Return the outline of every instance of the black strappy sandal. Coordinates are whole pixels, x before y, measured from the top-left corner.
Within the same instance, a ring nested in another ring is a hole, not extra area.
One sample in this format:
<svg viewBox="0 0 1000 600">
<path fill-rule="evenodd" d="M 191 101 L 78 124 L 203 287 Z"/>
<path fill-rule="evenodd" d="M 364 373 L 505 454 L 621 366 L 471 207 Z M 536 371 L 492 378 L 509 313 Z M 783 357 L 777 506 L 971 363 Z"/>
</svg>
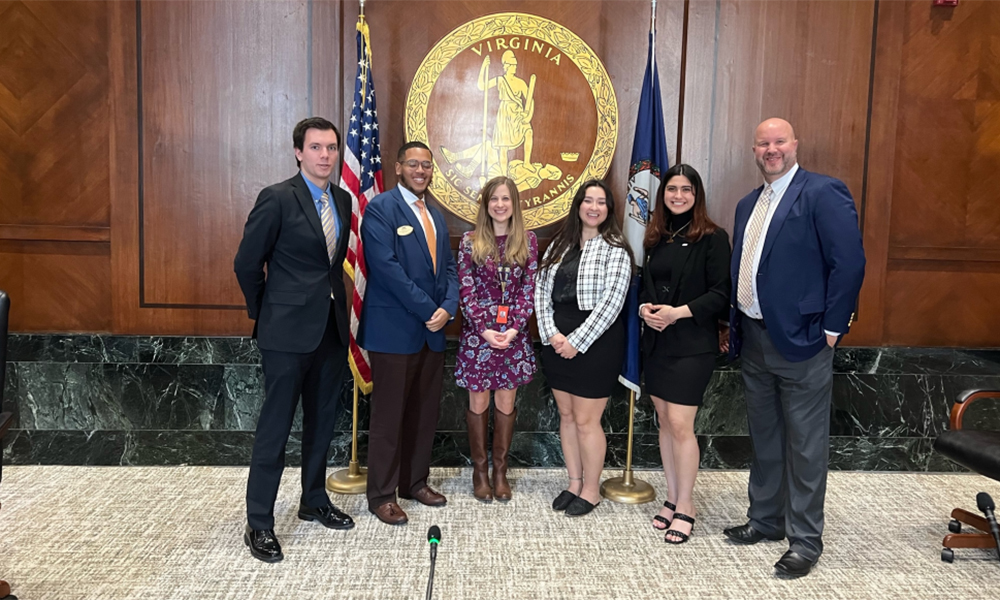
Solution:
<svg viewBox="0 0 1000 600">
<path fill-rule="evenodd" d="M 654 524 L 653 528 L 660 531 L 664 531 L 669 527 L 670 523 L 666 518 L 660 515 L 654 515 L 653 520 L 657 522 L 663 523 L 663 527 L 659 527 Z M 676 511 L 676 505 L 668 501 L 664 501 L 663 506 L 673 511 Z"/>
<path fill-rule="evenodd" d="M 671 544 L 681 544 L 687 542 L 693 532 L 693 528 L 695 523 L 695 519 L 685 514 L 675 512 L 674 519 L 684 521 L 690 523 L 692 526 L 691 534 L 687 534 L 672 529 L 665 531 L 664 542 Z M 668 539 L 671 537 L 681 538 L 678 541 Z"/>
</svg>

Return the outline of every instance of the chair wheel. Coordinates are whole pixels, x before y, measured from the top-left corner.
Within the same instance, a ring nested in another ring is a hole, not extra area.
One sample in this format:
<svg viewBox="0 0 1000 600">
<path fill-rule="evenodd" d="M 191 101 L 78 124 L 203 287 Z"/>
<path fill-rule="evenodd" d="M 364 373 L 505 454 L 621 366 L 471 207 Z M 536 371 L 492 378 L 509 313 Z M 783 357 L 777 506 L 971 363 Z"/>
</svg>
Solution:
<svg viewBox="0 0 1000 600">
<path fill-rule="evenodd" d="M 954 551 L 949 548 L 943 548 L 941 552 L 941 560 L 948 563 L 953 563 L 954 559 Z"/>
<path fill-rule="evenodd" d="M 953 533 L 957 534 L 961 533 L 962 529 L 962 524 L 957 520 L 954 519 L 949 522 L 948 527 L 949 531 Z"/>
</svg>

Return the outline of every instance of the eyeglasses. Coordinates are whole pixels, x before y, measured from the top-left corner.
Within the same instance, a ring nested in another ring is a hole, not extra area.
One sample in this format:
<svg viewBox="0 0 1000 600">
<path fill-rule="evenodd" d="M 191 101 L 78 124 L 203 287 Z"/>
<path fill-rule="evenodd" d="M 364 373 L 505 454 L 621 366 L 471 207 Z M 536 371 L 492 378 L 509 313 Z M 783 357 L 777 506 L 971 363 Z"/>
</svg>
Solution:
<svg viewBox="0 0 1000 600">
<path fill-rule="evenodd" d="M 415 159 L 411 159 L 400 163 L 411 169 L 415 169 L 419 166 L 427 170 L 431 169 L 433 167 L 433 163 L 429 161 L 424 161 L 422 162 Z"/>
</svg>

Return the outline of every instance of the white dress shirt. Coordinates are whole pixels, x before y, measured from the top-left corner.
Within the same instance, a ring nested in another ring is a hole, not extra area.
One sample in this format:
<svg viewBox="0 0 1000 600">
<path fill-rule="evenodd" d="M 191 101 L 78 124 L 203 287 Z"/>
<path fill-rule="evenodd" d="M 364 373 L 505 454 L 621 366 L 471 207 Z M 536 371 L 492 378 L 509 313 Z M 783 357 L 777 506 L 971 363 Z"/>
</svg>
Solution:
<svg viewBox="0 0 1000 600">
<path fill-rule="evenodd" d="M 760 307 L 757 280 L 758 271 L 769 226 L 779 204 L 799 168 L 797 162 L 787 173 L 771 183 L 772 197 L 765 218 L 753 259 L 751 277 L 753 296 L 753 301 L 750 306 L 738 305 L 739 310 L 754 319 L 763 319 L 763 315 Z M 823 330 L 827 335 L 839 336 L 839 333 Z M 747 226 L 750 224 L 748 219 Z"/>
<path fill-rule="evenodd" d="M 420 209 L 416 204 L 420 199 L 409 190 L 401 185 L 396 186 L 406 202 L 417 218 L 417 221 L 420 223 L 425 235 L 425 240 L 427 237 L 426 227 L 420 213 Z M 429 207 L 426 207 L 426 200 L 425 202 L 425 206 L 427 210 L 427 214 L 436 240 L 437 236 L 436 225 L 432 216 L 429 211 Z"/>
</svg>

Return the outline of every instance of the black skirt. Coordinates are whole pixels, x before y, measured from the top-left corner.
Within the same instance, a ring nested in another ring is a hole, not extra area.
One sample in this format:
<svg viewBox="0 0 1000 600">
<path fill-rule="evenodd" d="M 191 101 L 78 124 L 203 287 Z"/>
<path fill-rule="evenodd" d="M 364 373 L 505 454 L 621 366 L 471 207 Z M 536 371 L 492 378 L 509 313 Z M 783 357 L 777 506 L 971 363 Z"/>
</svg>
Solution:
<svg viewBox="0 0 1000 600">
<path fill-rule="evenodd" d="M 693 406 L 701 406 L 706 388 L 714 371 L 716 355 L 714 352 L 703 353 L 687 356 L 666 356 L 662 352 L 644 353 L 643 367 L 645 378 L 645 385 L 647 393 L 674 404 Z"/>
<path fill-rule="evenodd" d="M 605 333 L 589 347 L 586 353 L 580 352 L 572 359 L 568 360 L 558 355 L 550 345 L 543 345 L 541 358 L 543 371 L 550 388 L 584 398 L 605 398 L 611 395 L 617 384 L 624 357 L 625 335 L 624 327 L 619 317 Z M 575 303 L 554 303 L 554 320 L 557 330 L 564 335 L 569 335 L 584 322 L 592 311 L 581 311 Z"/>
</svg>

